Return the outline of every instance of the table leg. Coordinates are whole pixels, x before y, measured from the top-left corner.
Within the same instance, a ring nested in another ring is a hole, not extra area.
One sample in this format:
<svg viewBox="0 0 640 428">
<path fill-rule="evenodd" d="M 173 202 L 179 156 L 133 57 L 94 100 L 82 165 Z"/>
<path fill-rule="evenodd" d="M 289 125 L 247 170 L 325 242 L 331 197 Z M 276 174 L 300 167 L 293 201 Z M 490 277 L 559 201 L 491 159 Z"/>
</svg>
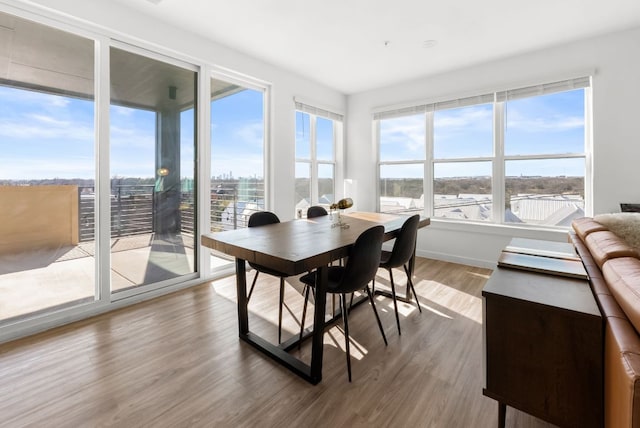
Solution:
<svg viewBox="0 0 640 428">
<path fill-rule="evenodd" d="M 237 296 L 238 315 L 239 335 L 245 335 L 249 333 L 248 312 L 248 304 L 246 284 L 246 269 L 245 260 L 236 258 L 236 274 Z"/>
<path fill-rule="evenodd" d="M 328 279 L 328 269 L 325 265 L 317 268 L 317 278 L 315 300 L 314 322 L 312 342 L 312 350 L 310 370 L 310 376 L 317 384 L 322 378 L 323 346 L 323 340 L 325 321 L 326 299 L 326 291 Z"/>
<path fill-rule="evenodd" d="M 499 402 L 498 405 L 499 406 L 498 411 L 499 409 L 498 416 L 498 428 L 505 428 L 506 416 L 506 404 Z"/>
</svg>

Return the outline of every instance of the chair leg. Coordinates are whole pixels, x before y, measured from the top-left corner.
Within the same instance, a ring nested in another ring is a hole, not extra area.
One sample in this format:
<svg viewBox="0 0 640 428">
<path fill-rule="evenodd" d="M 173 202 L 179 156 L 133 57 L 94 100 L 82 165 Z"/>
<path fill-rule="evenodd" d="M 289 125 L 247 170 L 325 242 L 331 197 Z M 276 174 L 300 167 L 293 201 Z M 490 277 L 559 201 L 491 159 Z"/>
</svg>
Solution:
<svg viewBox="0 0 640 428">
<path fill-rule="evenodd" d="M 395 312 L 396 321 L 399 335 L 401 335 L 401 331 L 399 317 L 395 287 L 392 271 L 392 269 L 388 269 L 389 271 L 391 286 L 392 296 Z"/>
<path fill-rule="evenodd" d="M 367 285 L 365 289 L 369 298 L 373 311 L 377 321 L 378 326 L 382 335 L 385 345 L 386 346 L 388 345 L 385 333 L 383 328 L 376 308 L 374 299 L 371 291 L 368 285 Z"/>
<path fill-rule="evenodd" d="M 280 345 L 281 341 L 281 333 L 282 321 L 282 317 L 284 302 L 284 279 L 282 276 L 280 279 L 279 306 L 279 313 L 278 334 L 278 342 Z"/>
<path fill-rule="evenodd" d="M 407 281 L 414 296 L 416 303 L 417 306 L 420 312 L 422 312 L 421 307 L 419 303 L 417 294 L 415 291 L 415 289 L 412 281 L 410 272 L 406 264 L 403 266 L 405 270 L 407 277 Z"/>
<path fill-rule="evenodd" d="M 259 271 L 256 270 L 256 272 L 254 276 L 254 278 L 247 297 L 247 301 L 248 303 L 250 299 L 252 294 L 258 277 Z"/>
<path fill-rule="evenodd" d="M 347 309 L 346 300 L 346 295 L 341 293 L 340 298 L 340 303 L 343 321 L 343 324 L 345 336 L 345 342 L 347 365 L 349 382 L 351 382 L 351 375 L 350 352 L 350 346 Z"/>
</svg>

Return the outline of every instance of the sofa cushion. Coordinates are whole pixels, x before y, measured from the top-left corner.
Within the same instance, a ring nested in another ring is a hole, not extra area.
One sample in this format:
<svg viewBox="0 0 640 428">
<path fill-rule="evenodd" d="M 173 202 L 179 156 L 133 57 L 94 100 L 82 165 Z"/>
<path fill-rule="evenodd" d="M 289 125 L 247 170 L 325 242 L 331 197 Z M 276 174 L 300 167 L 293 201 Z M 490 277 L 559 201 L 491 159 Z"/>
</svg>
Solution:
<svg viewBox="0 0 640 428">
<path fill-rule="evenodd" d="M 603 270 L 603 274 L 613 296 L 637 332 L 640 332 L 640 260 L 629 257 L 622 257 L 609 260 L 604 264 Z"/>
<path fill-rule="evenodd" d="M 628 212 L 622 213 L 601 214 L 594 217 L 594 221 L 601 224 L 624 240 L 628 244 L 637 250 L 640 250 L 640 213 L 635 213 Z"/>
<path fill-rule="evenodd" d="M 596 231 L 589 234 L 586 237 L 585 243 L 595 262 L 601 269 L 606 261 L 614 258 L 623 257 L 638 257 L 637 251 L 631 247 L 619 237 L 611 231 L 605 230 L 603 231 Z"/>
<path fill-rule="evenodd" d="M 579 237 L 584 241 L 587 235 L 593 232 L 607 230 L 606 226 L 603 225 L 592 218 L 588 217 L 584 217 L 582 218 L 574 219 L 572 222 L 572 227 Z"/>
</svg>

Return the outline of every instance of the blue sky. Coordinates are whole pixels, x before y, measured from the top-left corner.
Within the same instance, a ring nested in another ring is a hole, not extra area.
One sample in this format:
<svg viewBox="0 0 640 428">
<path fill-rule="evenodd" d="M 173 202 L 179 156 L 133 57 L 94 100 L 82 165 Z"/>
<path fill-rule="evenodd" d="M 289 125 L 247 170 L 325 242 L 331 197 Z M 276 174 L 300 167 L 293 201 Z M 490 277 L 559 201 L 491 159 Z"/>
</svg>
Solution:
<svg viewBox="0 0 640 428">
<path fill-rule="evenodd" d="M 214 177 L 232 173 L 234 178 L 243 177 L 250 177 L 263 178 L 264 164 L 264 144 L 263 95 L 260 91 L 248 89 L 213 102 L 211 107 L 212 175 Z"/>
<path fill-rule="evenodd" d="M 92 178 L 95 170 L 94 147 L 93 103 L 86 101 L 0 86 L 0 148 L 2 155 L 0 165 L 0 179 L 73 178 Z"/>
<path fill-rule="evenodd" d="M 94 106 L 92 101 L 0 86 L 0 148 L 3 154 L 0 161 L 0 179 L 21 180 L 27 179 L 74 178 L 93 179 L 95 175 L 95 157 Z M 263 177 L 263 113 L 262 92 L 246 90 L 212 103 L 212 172 L 213 176 L 232 173 L 234 177 Z M 112 105 L 110 113 L 110 142 L 111 146 L 110 177 L 153 177 L 155 173 L 155 134 L 156 120 L 154 112 Z M 186 110 L 181 115 L 181 177 L 193 178 L 194 141 L 193 110 Z"/>
<path fill-rule="evenodd" d="M 2 151 L 0 179 L 89 178 L 95 177 L 95 162 L 93 102 L 0 86 L 0 147 Z M 567 92 L 507 102 L 507 128 L 505 134 L 505 151 L 507 155 L 522 154 L 583 152 L 584 102 L 583 90 Z M 260 91 L 246 90 L 211 103 L 212 176 L 263 177 L 263 97 Z M 155 116 L 153 112 L 113 106 L 111 110 L 111 176 L 130 177 L 153 177 L 155 170 Z M 492 105 L 482 105 L 435 112 L 434 155 L 440 158 L 490 156 L 492 149 Z M 425 151 L 425 126 L 423 114 L 381 121 L 381 160 L 402 160 L 423 159 Z M 583 161 L 511 161 L 506 164 L 507 175 L 583 175 Z M 182 113 L 181 150 L 182 176 L 192 177 L 194 151 L 193 142 L 193 110 Z M 438 165 L 435 176 L 488 175 L 487 163 L 455 163 Z M 318 157 L 331 159 L 331 121 L 317 118 Z M 296 132 L 296 157 L 308 157 L 309 122 L 298 120 Z M 422 176 L 421 166 L 383 167 L 383 176 L 396 177 Z"/>
</svg>

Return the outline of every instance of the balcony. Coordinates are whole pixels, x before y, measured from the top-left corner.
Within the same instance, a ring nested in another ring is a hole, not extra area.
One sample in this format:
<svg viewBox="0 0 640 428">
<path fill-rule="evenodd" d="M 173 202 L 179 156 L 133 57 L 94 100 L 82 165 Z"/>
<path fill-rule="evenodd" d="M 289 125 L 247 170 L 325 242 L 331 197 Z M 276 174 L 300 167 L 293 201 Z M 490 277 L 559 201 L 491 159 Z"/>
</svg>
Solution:
<svg viewBox="0 0 640 428">
<path fill-rule="evenodd" d="M 13 200 L 17 208 L 11 211 L 12 222 L 3 222 L 4 233 L 8 238 L 0 247 L 0 323 L 15 321 L 35 313 L 51 311 L 95 299 L 96 250 L 95 231 L 95 198 L 93 186 L 56 185 L 52 186 L 0 186 L 0 199 Z M 158 211 L 157 196 L 153 185 L 136 185 L 113 183 L 111 197 L 110 279 L 112 292 L 115 293 L 195 272 L 195 207 L 192 189 L 184 186 L 180 195 L 178 229 L 176 233 L 158 233 L 156 227 Z M 226 180 L 213 182 L 210 202 L 212 230 L 224 230 L 245 227 L 251 213 L 264 208 L 261 181 L 256 187 Z M 211 269 L 230 264 L 230 258 L 211 252 Z"/>
</svg>

